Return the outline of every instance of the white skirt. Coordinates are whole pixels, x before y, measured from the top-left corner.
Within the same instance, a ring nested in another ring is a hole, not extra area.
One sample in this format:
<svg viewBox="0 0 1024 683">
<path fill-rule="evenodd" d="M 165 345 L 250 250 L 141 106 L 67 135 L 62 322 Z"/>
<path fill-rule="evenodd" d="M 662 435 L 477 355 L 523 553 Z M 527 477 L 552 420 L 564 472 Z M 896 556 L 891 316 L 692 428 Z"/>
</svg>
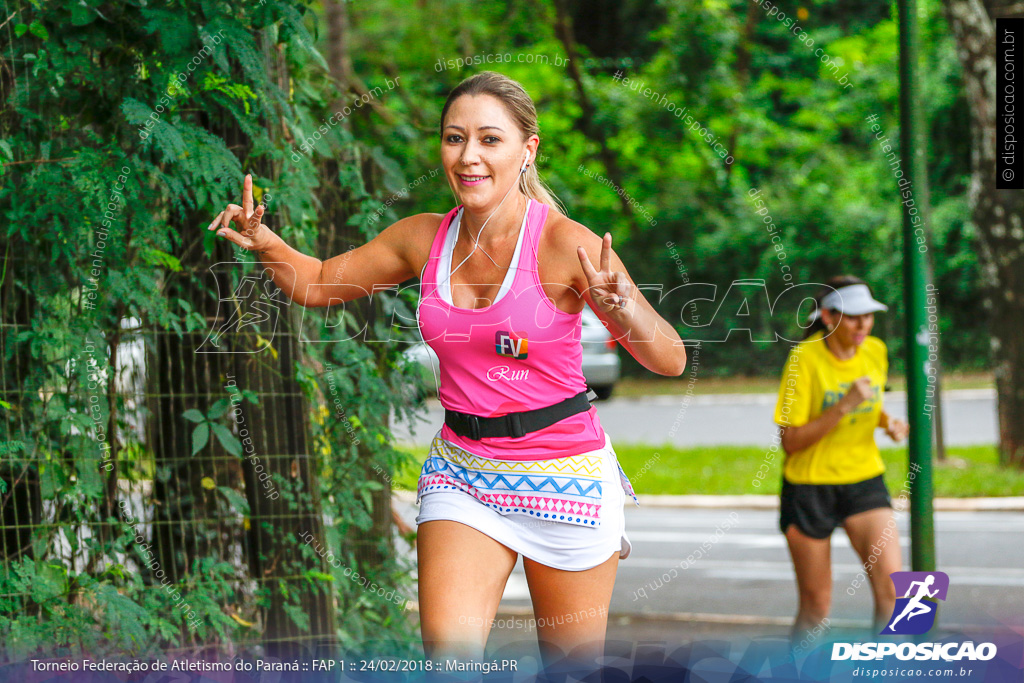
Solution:
<svg viewBox="0 0 1024 683">
<path fill-rule="evenodd" d="M 601 522 L 599 526 L 589 527 L 539 519 L 529 514 L 512 512 L 501 513 L 484 504 L 468 493 L 458 489 L 428 491 L 422 494 L 416 524 L 437 520 L 456 521 L 476 529 L 523 556 L 546 566 L 569 571 L 580 571 L 593 568 L 608 560 L 617 551 L 620 559 L 627 559 L 632 547 L 625 530 L 624 505 L 626 498 L 619 475 L 619 465 L 607 434 L 605 447 L 584 454 L 601 457 Z"/>
</svg>

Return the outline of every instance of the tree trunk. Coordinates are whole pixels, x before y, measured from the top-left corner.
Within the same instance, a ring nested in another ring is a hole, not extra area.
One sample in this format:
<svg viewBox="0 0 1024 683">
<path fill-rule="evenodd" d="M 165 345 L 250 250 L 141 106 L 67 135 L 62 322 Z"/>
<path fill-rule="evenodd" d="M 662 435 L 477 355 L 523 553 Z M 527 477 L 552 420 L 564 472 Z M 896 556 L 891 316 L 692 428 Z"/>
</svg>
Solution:
<svg viewBox="0 0 1024 683">
<path fill-rule="evenodd" d="M 38 393 L 32 391 L 28 381 L 31 368 L 39 362 L 32 357 L 28 343 L 12 343 L 18 333 L 30 330 L 36 301 L 29 291 L 15 286 L 16 281 L 26 281 L 25 260 L 16 256 L 8 260 L 2 256 L 23 253 L 25 248 L 17 234 L 0 241 L 0 257 L 7 268 L 6 276 L 0 283 L 0 305 L 5 327 L 0 336 L 0 399 L 11 407 L 0 411 L 0 478 L 4 482 L 0 499 L 0 570 L 7 572 L 11 563 L 21 558 L 35 559 L 33 536 L 39 537 L 42 514 L 42 498 L 35 445 L 36 436 L 26 429 L 26 421 L 18 415 L 28 411 L 28 403 L 38 400 Z M 17 597 L 24 609 L 36 613 L 39 607 L 34 602 Z"/>
<path fill-rule="evenodd" d="M 1000 462 L 1024 469 L 1024 312 L 1024 191 L 996 189 L 996 72 L 994 3 L 980 0 L 945 0 L 945 12 L 957 44 L 971 115 L 972 176 L 969 191 L 972 219 L 977 228 L 980 239 L 985 304 L 992 314 L 992 350 L 998 400 Z"/>
<path fill-rule="evenodd" d="M 155 467 L 152 503 L 152 544 L 158 565 L 144 574 L 150 583 L 160 583 L 154 572 L 161 569 L 170 583 L 180 582 L 192 569 L 196 560 L 213 556 L 225 560 L 220 550 L 239 542 L 239 538 L 222 537 L 217 520 L 217 496 L 201 486 L 203 477 L 209 476 L 222 485 L 227 483 L 217 471 L 219 453 L 209 447 L 192 456 L 192 429 L 195 425 L 182 419 L 184 411 L 194 408 L 204 412 L 222 392 L 215 384 L 224 377 L 230 355 L 194 353 L 205 337 L 205 332 L 180 335 L 173 332 L 157 331 L 147 359 L 147 397 L 149 414 L 147 443 L 153 450 Z M 164 291 L 168 297 L 179 297 L 195 304 L 195 308 L 215 320 L 215 310 L 211 312 L 205 288 L 193 288 L 186 282 L 175 281 Z M 188 224 L 195 225 L 202 219 L 195 215 Z"/>
<path fill-rule="evenodd" d="M 355 547 L 357 560 L 366 566 L 377 567 L 384 563 L 387 555 L 393 555 L 392 538 L 391 488 L 389 479 L 373 469 L 372 454 L 362 440 L 357 446 L 363 478 L 380 482 L 384 488 L 371 493 L 373 523 L 368 541 L 364 533 L 354 532 L 345 542 Z M 325 9 L 331 18 L 328 23 L 328 49 L 331 74 L 338 82 L 340 91 L 366 89 L 357 80 L 350 66 L 347 5 L 341 0 L 325 0 Z M 343 253 L 351 246 L 358 246 L 365 241 L 357 227 L 348 225 L 348 219 L 351 213 L 344 196 L 334 193 L 324 197 L 319 246 L 324 259 Z M 348 304 L 362 321 L 366 321 L 367 329 L 373 328 L 379 304 L 376 299 L 365 297 Z M 331 159 L 325 162 L 323 178 L 338 178 L 339 164 L 354 163 L 354 159 Z M 377 358 L 383 350 L 381 344 L 369 344 Z M 385 541 L 386 551 L 378 550 L 378 539 Z M 337 444 L 339 448 L 344 448 L 344 444 Z"/>
<path fill-rule="evenodd" d="M 747 15 L 742 35 L 736 50 L 736 79 L 739 92 L 746 93 L 750 78 L 751 62 L 751 45 L 757 24 L 761 17 L 762 11 L 759 5 L 752 2 L 747 4 Z M 737 144 L 739 129 L 735 123 L 729 135 L 728 143 L 726 148 L 733 157 L 738 157 Z M 725 171 L 727 182 L 734 164 L 726 164 Z M 736 121 L 740 120 L 740 105 L 736 110 Z M 739 102 L 745 102 L 740 98 Z"/>
<path fill-rule="evenodd" d="M 333 639 L 335 635 L 335 614 L 333 592 L 330 585 L 319 582 L 312 586 L 302 575 L 309 569 L 309 561 L 301 557 L 302 537 L 311 534 L 323 545 L 324 540 L 317 461 L 308 439 L 308 402 L 294 377 L 296 360 L 301 348 L 293 326 L 283 312 L 273 339 L 278 355 L 276 359 L 264 351 L 258 359 L 234 354 L 241 377 L 260 397 L 260 405 L 240 404 L 244 425 L 252 437 L 254 452 L 242 461 L 246 496 L 251 511 L 249 539 L 252 544 L 249 555 L 253 578 L 271 588 L 271 604 L 267 611 L 263 639 L 269 655 L 289 660 L 303 653 L 302 641 L 318 636 Z M 294 603 L 309 619 L 308 631 L 297 626 L 288 612 Z M 324 563 L 317 570 L 328 571 Z"/>
<path fill-rule="evenodd" d="M 624 174 L 619 166 L 617 158 L 609 146 L 604 130 L 596 120 L 596 111 L 583 82 L 580 68 L 581 60 L 576 44 L 572 26 L 572 20 L 566 4 L 566 0 L 554 0 L 556 14 L 554 31 L 565 49 L 568 60 L 567 72 L 576 89 L 581 112 L 578 125 L 584 135 L 598 143 L 598 156 L 605 168 L 609 180 L 624 193 Z M 635 216 L 629 201 L 623 194 L 619 194 L 620 202 L 635 232 L 639 232 Z"/>
<path fill-rule="evenodd" d="M 260 325 L 259 333 L 272 344 L 276 357 L 268 350 L 252 353 L 257 347 L 252 328 L 227 330 L 214 349 L 207 339 L 207 331 L 182 334 L 161 331 L 149 365 L 151 422 L 150 437 L 157 468 L 154 484 L 154 547 L 161 567 L 174 582 L 195 570 L 195 560 L 248 561 L 248 574 L 259 588 L 268 588 L 269 602 L 262 615 L 264 644 L 268 656 L 290 659 L 304 654 L 303 642 L 321 636 L 334 637 L 334 612 L 330 590 L 314 586 L 301 576 L 308 567 L 299 535 L 309 532 L 323 542 L 318 482 L 307 439 L 307 402 L 293 374 L 299 347 L 282 303 L 277 305 L 277 324 Z M 228 320 L 224 303 L 208 295 L 211 290 L 225 297 L 233 292 L 229 250 L 223 241 L 214 260 L 229 263 L 210 275 L 198 244 L 180 258 L 187 272 L 167 285 L 166 296 L 189 300 L 217 330 Z M 260 405 L 234 401 L 227 416 L 229 428 L 244 445 L 241 459 L 229 454 L 212 433 L 205 448 L 192 456 L 192 434 L 196 425 L 181 418 L 187 408 L 205 413 L 215 401 L 232 397 L 228 387 L 231 379 L 238 389 L 256 392 Z M 237 492 L 248 502 L 248 518 L 243 526 L 233 500 L 221 492 L 223 487 Z M 243 312 L 254 310 L 251 304 L 258 301 L 263 286 L 256 286 L 247 297 L 239 286 L 239 304 Z M 297 613 L 308 619 L 308 626 L 297 626 L 292 616 Z M 204 217 L 190 215 L 187 225 L 199 224 Z M 199 271 L 201 284 L 189 277 L 190 271 Z M 246 574 L 244 565 L 238 567 L 240 577 Z M 263 311 L 274 305 L 261 302 Z"/>
</svg>

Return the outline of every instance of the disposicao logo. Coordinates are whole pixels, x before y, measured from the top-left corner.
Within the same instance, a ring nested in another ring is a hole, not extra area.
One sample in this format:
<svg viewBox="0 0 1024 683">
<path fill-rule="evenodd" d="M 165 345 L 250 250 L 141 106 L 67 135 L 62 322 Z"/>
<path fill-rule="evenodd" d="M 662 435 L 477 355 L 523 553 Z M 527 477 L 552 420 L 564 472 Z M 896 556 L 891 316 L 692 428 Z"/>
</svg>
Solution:
<svg viewBox="0 0 1024 683">
<path fill-rule="evenodd" d="M 935 600 L 945 600 L 949 586 L 949 578 L 943 571 L 929 572 L 894 572 L 890 575 L 898 596 L 891 618 L 879 635 L 917 635 L 927 633 L 934 625 L 937 607 Z M 997 649 L 993 643 L 981 643 L 976 645 L 971 641 L 961 643 L 953 642 L 902 642 L 833 643 L 832 660 L 876 660 L 894 654 L 899 660 L 990 660 L 996 655 Z"/>
<path fill-rule="evenodd" d="M 495 350 L 498 355 L 506 356 L 517 359 L 527 359 L 527 340 L 525 336 L 521 337 L 517 337 L 507 331 L 497 331 L 495 335 Z"/>
</svg>

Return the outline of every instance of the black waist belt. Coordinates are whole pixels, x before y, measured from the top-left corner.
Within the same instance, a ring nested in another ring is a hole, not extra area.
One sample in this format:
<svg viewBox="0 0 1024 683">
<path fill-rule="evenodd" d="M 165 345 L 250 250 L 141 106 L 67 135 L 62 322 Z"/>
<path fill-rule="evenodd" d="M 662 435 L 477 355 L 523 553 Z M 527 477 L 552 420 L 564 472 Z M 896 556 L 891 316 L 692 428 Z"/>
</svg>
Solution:
<svg viewBox="0 0 1024 683">
<path fill-rule="evenodd" d="M 572 415 L 589 410 L 588 392 L 584 391 L 574 396 L 552 405 L 541 408 L 492 417 L 484 417 L 445 409 L 445 423 L 458 435 L 476 440 L 487 437 L 521 437 L 528 433 L 542 429 Z"/>
</svg>

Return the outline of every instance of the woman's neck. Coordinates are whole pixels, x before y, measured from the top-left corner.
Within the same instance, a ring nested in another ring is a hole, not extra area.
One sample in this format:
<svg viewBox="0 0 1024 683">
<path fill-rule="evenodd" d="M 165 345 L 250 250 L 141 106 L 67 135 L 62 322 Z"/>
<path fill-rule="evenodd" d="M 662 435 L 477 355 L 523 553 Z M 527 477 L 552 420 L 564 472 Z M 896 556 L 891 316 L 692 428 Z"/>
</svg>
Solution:
<svg viewBox="0 0 1024 683">
<path fill-rule="evenodd" d="M 847 346 L 842 344 L 838 339 L 836 334 L 832 333 L 825 336 L 825 343 L 830 352 L 839 360 L 849 360 L 855 356 L 857 351 L 856 345 L 851 345 Z"/>
<path fill-rule="evenodd" d="M 467 208 L 463 209 L 462 225 L 470 240 L 475 239 L 480 232 L 482 225 L 487 224 L 479 238 L 479 244 L 484 247 L 500 245 L 517 236 L 529 201 L 520 191 L 513 196 L 509 196 L 505 202 L 497 210 L 489 209 L 484 212 L 473 212 Z"/>
</svg>

